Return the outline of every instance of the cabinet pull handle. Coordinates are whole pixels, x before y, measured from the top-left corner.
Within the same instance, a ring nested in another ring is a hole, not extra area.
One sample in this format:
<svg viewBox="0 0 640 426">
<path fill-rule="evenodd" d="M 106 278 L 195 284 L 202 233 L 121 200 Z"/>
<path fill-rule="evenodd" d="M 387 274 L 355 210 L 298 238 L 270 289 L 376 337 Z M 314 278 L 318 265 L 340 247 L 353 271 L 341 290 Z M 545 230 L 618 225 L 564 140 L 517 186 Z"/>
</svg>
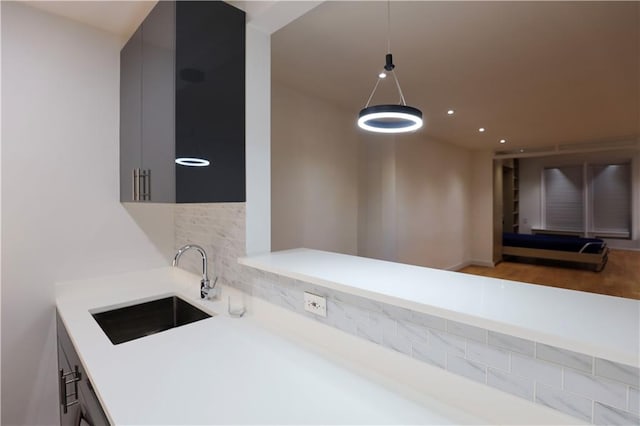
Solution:
<svg viewBox="0 0 640 426">
<path fill-rule="evenodd" d="M 60 405 L 62 406 L 64 415 L 68 412 L 68 408 L 79 403 L 78 390 L 78 383 L 81 379 L 81 374 L 77 365 L 76 364 L 74 371 L 65 373 L 63 369 L 59 369 L 59 385 Z M 67 393 L 67 385 L 72 384 L 74 385 L 74 391 L 71 393 Z M 74 401 L 68 401 L 68 397 L 75 397 Z"/>
<path fill-rule="evenodd" d="M 133 168 L 132 173 L 132 201 L 138 201 L 138 188 L 139 184 L 138 179 L 138 169 Z"/>
<path fill-rule="evenodd" d="M 141 184 L 142 191 L 139 195 L 139 201 L 151 201 L 151 194 L 150 179 L 151 169 L 139 169 L 139 177 Z"/>
<path fill-rule="evenodd" d="M 151 201 L 151 190 L 150 179 L 151 169 L 143 169 L 137 168 L 133 169 L 132 186 L 132 197 L 133 201 Z"/>
</svg>

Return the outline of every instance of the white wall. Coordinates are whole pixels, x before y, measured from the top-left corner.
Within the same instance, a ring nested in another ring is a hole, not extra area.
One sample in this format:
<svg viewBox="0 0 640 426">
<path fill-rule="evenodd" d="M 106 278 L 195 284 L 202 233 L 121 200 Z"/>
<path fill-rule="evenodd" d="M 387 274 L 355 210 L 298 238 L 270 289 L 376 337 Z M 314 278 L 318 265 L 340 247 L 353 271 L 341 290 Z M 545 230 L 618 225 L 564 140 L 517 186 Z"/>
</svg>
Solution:
<svg viewBox="0 0 640 426">
<path fill-rule="evenodd" d="M 437 268 L 456 270 L 470 263 L 491 266 L 493 245 L 493 160 L 491 152 L 473 152 L 452 144 L 426 138 L 419 133 L 393 136 L 361 133 L 359 204 L 358 216 L 358 255 Z"/>
<path fill-rule="evenodd" d="M 396 198 L 396 143 L 393 135 L 373 134 L 361 134 L 359 154 L 360 158 L 358 195 L 359 199 L 358 218 L 358 255 L 373 258 L 394 261 L 398 261 Z"/>
<path fill-rule="evenodd" d="M 2 199 L 1 195 L 2 177 L 2 141 L 1 130 L 0 132 L 0 241 L 2 241 Z M 2 315 L 2 294 L 1 287 L 2 279 L 1 281 L 2 271 L 2 244 L 0 244 L 0 343 L 2 339 L 1 321 Z M 2 417 L 2 382 L 1 378 L 2 352 L 0 349 L 0 424 Z M 0 4 L 0 46 L 2 42 L 2 8 Z M 0 100 L 2 97 L 2 62 L 0 59 Z M 2 112 L 1 101 L 0 104 L 0 129 L 2 129 Z"/>
<path fill-rule="evenodd" d="M 271 155 L 270 139 L 271 119 L 271 110 L 270 35 L 249 22 L 246 29 L 246 191 L 247 195 L 246 218 L 246 254 L 269 252 L 271 248 L 271 213 L 270 209 L 271 195 L 270 175 L 271 171 L 270 159 Z"/>
<path fill-rule="evenodd" d="M 617 162 L 632 161 L 632 214 L 633 240 L 640 240 L 640 152 L 621 150 L 616 151 L 563 155 L 520 159 L 520 233 L 530 233 L 531 229 L 542 227 L 541 182 L 541 173 L 545 167 L 552 167 L 572 165 L 579 165 L 584 162 L 595 163 Z"/>
<path fill-rule="evenodd" d="M 371 187 L 368 195 L 377 198 L 376 191 L 382 191 L 381 208 L 383 216 L 394 222 L 389 233 L 395 231 L 394 238 L 385 237 L 385 241 L 394 240 L 389 243 L 395 245 L 395 258 L 389 259 L 400 262 L 444 269 L 457 269 L 469 259 L 470 254 L 468 237 L 470 210 L 470 154 L 468 150 L 454 145 L 425 138 L 421 133 L 386 137 L 382 143 L 393 145 L 393 149 L 386 148 L 388 153 L 394 156 L 392 165 L 385 165 L 387 182 L 382 181 L 380 187 Z M 359 246 L 359 253 L 371 252 L 375 248 Z M 370 201 L 369 205 L 375 214 L 375 204 Z M 369 139 L 370 135 L 363 135 L 363 139 Z M 368 209 L 361 216 L 372 211 Z M 383 163 L 389 162 L 388 157 Z"/>
<path fill-rule="evenodd" d="M 173 247 L 173 214 L 171 206 L 150 205 L 130 207 L 130 213 L 118 202 L 118 100 L 120 39 L 102 32 L 31 8 L 22 3 L 2 2 L 2 206 L 2 388 L 2 424 L 57 424 L 58 418 L 54 313 L 54 282 L 164 265 Z"/>
<path fill-rule="evenodd" d="M 491 151 L 472 151 L 471 156 L 471 198 L 469 234 L 470 242 L 470 262 L 474 264 L 489 266 L 493 265 L 494 234 L 493 215 L 493 204 L 494 200 L 493 189 L 493 175 L 494 171 L 493 154 Z"/>
<path fill-rule="evenodd" d="M 271 159 L 272 197 L 272 250 L 278 250 L 297 247 L 306 247 L 439 268 L 455 269 L 467 263 L 471 257 L 470 236 L 472 164 L 470 151 L 457 146 L 425 138 L 422 133 L 403 135 L 378 135 L 365 133 L 356 129 L 354 112 L 300 92 L 278 83 L 272 83 L 272 155 Z"/>
<path fill-rule="evenodd" d="M 229 0 L 228 2 L 245 11 L 247 24 L 246 33 L 246 167 L 247 196 L 246 211 L 246 254 L 269 252 L 271 248 L 271 143 L 271 75 L 270 38 L 271 34 L 324 2 L 322 1 L 292 1 L 270 0 L 248 2 L 240 0 Z"/>
<path fill-rule="evenodd" d="M 451 144 L 427 139 L 418 133 L 403 140 L 397 139 L 396 152 L 396 198 L 398 237 L 398 258 L 400 262 L 446 269 L 457 269 L 469 259 L 470 253 L 468 239 L 470 208 L 470 154 L 468 150 Z"/>
<path fill-rule="evenodd" d="M 349 113 L 321 100 L 313 98 L 277 83 L 272 83 L 271 188 L 272 250 L 304 247 L 350 254 L 357 254 L 357 229 L 358 141 L 352 118 Z"/>
</svg>

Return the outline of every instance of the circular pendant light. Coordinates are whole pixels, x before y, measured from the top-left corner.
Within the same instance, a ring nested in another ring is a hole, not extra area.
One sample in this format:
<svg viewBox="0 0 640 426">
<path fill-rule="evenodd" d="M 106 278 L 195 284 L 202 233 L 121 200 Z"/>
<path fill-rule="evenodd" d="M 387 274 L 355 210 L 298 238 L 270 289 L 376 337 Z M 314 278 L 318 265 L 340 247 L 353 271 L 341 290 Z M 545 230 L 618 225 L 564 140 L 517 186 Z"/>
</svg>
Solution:
<svg viewBox="0 0 640 426">
<path fill-rule="evenodd" d="M 378 74 L 378 79 L 368 100 L 364 108 L 360 111 L 357 122 L 359 127 L 368 131 L 382 133 L 400 133 L 416 131 L 423 126 L 422 112 L 418 109 L 407 105 L 394 69 L 395 67 L 390 49 L 390 1 L 387 2 L 388 34 L 388 52 L 385 58 L 384 70 Z M 381 81 L 386 78 L 387 74 L 391 74 L 395 82 L 400 98 L 400 104 L 386 104 L 369 106 L 370 103 Z"/>
<path fill-rule="evenodd" d="M 376 105 L 362 109 L 359 114 L 358 125 L 361 128 L 368 131 L 383 133 L 396 133 L 411 132 L 421 128 L 423 124 L 422 113 L 419 109 L 404 105 Z"/>
</svg>

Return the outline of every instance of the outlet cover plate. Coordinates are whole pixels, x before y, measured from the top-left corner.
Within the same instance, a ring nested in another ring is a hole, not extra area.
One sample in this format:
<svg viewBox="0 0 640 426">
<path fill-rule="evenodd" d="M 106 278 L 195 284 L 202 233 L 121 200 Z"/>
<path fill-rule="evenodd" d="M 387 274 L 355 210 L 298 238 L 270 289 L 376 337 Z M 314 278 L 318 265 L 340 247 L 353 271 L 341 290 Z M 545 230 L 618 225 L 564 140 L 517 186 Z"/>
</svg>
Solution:
<svg viewBox="0 0 640 426">
<path fill-rule="evenodd" d="M 326 298 L 321 296 L 306 292 L 304 292 L 304 310 L 320 316 L 325 317 L 327 316 L 326 303 Z"/>
</svg>

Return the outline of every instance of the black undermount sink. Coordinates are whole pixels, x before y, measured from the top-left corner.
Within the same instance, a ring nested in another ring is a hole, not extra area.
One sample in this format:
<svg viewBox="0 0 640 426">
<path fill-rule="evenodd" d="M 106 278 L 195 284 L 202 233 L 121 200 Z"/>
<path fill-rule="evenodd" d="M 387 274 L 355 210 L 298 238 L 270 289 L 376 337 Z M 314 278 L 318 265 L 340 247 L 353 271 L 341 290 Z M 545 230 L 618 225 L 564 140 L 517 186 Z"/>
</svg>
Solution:
<svg viewBox="0 0 640 426">
<path fill-rule="evenodd" d="M 94 318 L 111 341 L 115 345 L 164 331 L 173 328 L 208 318 L 212 316 L 195 307 L 176 296 L 172 296 L 160 299 L 98 313 L 92 314 Z"/>
</svg>

